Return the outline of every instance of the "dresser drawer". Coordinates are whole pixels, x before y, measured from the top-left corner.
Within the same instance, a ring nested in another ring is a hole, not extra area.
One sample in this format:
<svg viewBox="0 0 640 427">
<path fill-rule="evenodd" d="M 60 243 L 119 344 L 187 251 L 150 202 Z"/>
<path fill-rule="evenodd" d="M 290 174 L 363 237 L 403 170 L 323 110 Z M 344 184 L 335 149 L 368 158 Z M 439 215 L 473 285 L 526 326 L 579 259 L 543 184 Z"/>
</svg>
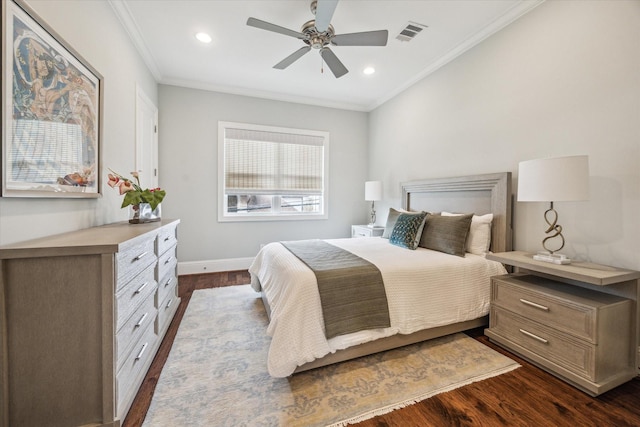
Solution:
<svg viewBox="0 0 640 427">
<path fill-rule="evenodd" d="M 163 280 L 166 276 L 171 275 L 176 275 L 177 258 L 176 257 L 176 245 L 168 249 L 165 253 L 161 255 L 158 261 L 158 275 L 157 273 L 158 280 Z"/>
<path fill-rule="evenodd" d="M 155 265 L 150 265 L 142 272 L 132 280 L 116 294 L 116 331 L 120 330 L 129 318 L 146 299 L 149 295 L 153 295 L 157 287 L 155 279 Z"/>
<path fill-rule="evenodd" d="M 140 377 L 146 373 L 146 368 L 150 363 L 155 353 L 158 336 L 156 335 L 153 323 L 149 323 L 141 338 L 127 355 L 116 377 L 116 395 L 119 408 L 125 406 L 125 402 L 129 401 L 135 393 L 140 382 Z"/>
<path fill-rule="evenodd" d="M 596 378 L 595 365 L 595 346 L 586 342 L 575 338 L 529 320 L 514 313 L 492 306 L 490 316 L 490 330 L 516 344 L 574 373 L 591 381 L 597 381 L 601 378 Z"/>
<path fill-rule="evenodd" d="M 605 304 L 611 302 L 611 296 L 582 289 L 568 286 L 539 277 L 529 276 L 518 277 L 500 276 L 492 278 L 492 304 L 579 338 L 585 339 L 591 343 L 597 343 L 596 322 L 598 311 Z M 501 277 L 508 277 L 508 280 L 501 280 Z"/>
<path fill-rule="evenodd" d="M 154 294 L 149 294 L 142 304 L 126 322 L 117 334 L 116 338 L 117 356 L 117 365 L 119 369 L 123 364 L 125 355 L 129 352 L 131 348 L 139 339 L 148 326 L 154 322 L 157 313 Z"/>
<path fill-rule="evenodd" d="M 116 264 L 117 290 L 119 290 L 138 274 L 141 270 L 145 268 L 149 265 L 154 264 L 157 259 L 155 252 L 155 236 L 149 237 L 145 236 L 145 238 L 137 241 L 120 252 L 116 253 Z"/>
<path fill-rule="evenodd" d="M 157 306 L 159 306 L 161 302 L 165 300 L 169 294 L 173 295 L 177 294 L 176 290 L 178 282 L 177 277 L 173 274 L 169 274 L 162 279 L 158 284 L 157 300 L 158 302 Z"/>
<path fill-rule="evenodd" d="M 156 332 L 160 334 L 164 331 L 173 317 L 178 306 L 180 301 L 176 294 L 176 286 L 174 285 L 166 295 L 164 299 L 159 301 L 157 309 L 158 310 L 158 314 L 156 322 Z"/>
<path fill-rule="evenodd" d="M 158 236 L 157 245 L 157 254 L 161 255 L 171 247 L 177 244 L 177 224 L 173 224 L 162 228 L 159 232 Z"/>
</svg>

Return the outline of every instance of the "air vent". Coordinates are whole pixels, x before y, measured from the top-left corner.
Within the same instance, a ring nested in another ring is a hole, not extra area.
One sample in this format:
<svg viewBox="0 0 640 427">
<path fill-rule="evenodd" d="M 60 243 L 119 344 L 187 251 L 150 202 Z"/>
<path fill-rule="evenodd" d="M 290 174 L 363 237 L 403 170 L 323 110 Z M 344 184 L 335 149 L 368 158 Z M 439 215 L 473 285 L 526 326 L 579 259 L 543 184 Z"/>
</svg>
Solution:
<svg viewBox="0 0 640 427">
<path fill-rule="evenodd" d="M 428 27 L 425 25 L 409 21 L 407 24 L 400 32 L 395 38 L 403 42 L 412 40 L 421 32 Z"/>
</svg>

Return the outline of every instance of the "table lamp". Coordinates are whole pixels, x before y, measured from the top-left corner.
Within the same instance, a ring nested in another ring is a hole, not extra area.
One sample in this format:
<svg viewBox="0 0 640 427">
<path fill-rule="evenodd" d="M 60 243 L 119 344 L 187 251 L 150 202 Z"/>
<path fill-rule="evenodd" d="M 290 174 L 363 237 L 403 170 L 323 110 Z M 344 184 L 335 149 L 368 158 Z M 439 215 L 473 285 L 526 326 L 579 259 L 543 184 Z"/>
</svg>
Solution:
<svg viewBox="0 0 640 427">
<path fill-rule="evenodd" d="M 376 222 L 375 201 L 378 201 L 382 199 L 382 181 L 366 181 L 365 184 L 365 201 L 372 201 L 371 208 L 371 214 L 370 212 L 371 219 L 368 225 L 370 227 L 374 227 Z"/>
<path fill-rule="evenodd" d="M 557 253 L 564 247 L 565 240 L 562 234 L 562 226 L 557 223 L 558 215 L 554 208 L 554 202 L 563 201 L 582 201 L 588 199 L 589 187 L 589 178 L 588 155 L 573 156 L 541 159 L 524 161 L 519 163 L 518 180 L 518 201 L 537 202 L 550 202 L 550 208 L 544 212 L 544 218 L 548 225 L 546 231 L 547 237 L 543 238 L 542 245 L 545 251 L 534 255 L 534 259 L 559 264 L 570 264 L 571 260 L 565 256 Z M 552 239 L 558 239 L 554 242 L 559 242 L 557 249 L 550 249 L 548 245 Z"/>
</svg>

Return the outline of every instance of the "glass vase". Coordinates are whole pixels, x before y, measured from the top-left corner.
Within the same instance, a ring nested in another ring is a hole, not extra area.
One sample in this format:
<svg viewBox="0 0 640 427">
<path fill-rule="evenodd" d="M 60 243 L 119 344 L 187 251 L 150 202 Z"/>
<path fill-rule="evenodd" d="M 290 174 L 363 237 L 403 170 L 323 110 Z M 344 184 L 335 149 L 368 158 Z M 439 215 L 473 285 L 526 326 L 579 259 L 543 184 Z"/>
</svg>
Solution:
<svg viewBox="0 0 640 427">
<path fill-rule="evenodd" d="M 152 222 L 161 220 L 161 205 L 159 204 L 155 209 L 151 209 L 151 205 L 148 203 L 141 203 L 136 205 L 130 205 L 130 216 L 129 223 L 136 224 Z"/>
</svg>

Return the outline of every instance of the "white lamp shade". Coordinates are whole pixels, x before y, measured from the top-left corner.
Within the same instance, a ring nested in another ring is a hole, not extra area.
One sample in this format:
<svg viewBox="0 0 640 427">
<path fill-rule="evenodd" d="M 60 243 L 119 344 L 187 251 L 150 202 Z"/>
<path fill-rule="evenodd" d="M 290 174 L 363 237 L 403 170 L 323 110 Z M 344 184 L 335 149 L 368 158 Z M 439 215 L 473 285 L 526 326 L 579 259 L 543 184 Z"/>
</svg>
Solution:
<svg viewBox="0 0 640 427">
<path fill-rule="evenodd" d="M 365 201 L 378 201 L 382 199 L 382 181 L 366 181 L 365 184 Z"/>
<path fill-rule="evenodd" d="M 543 201 L 547 202 L 562 201 L 573 201 L 588 200 L 589 194 L 589 175 L 588 156 L 583 155 L 579 156 L 573 156 L 532 160 L 520 162 L 518 174 L 518 201 Z"/>
</svg>

